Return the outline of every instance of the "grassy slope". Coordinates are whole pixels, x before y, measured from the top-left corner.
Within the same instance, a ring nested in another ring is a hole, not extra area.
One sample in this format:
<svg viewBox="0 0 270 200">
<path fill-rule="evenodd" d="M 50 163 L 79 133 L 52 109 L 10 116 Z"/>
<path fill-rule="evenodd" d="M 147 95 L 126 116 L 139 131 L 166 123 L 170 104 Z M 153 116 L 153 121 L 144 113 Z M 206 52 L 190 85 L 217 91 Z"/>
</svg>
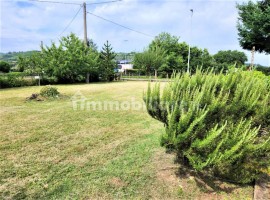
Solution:
<svg viewBox="0 0 270 200">
<path fill-rule="evenodd" d="M 147 199 L 151 198 L 160 199 L 174 199 L 179 196 L 186 199 L 198 197 L 204 194 L 214 194 L 217 190 L 212 191 L 196 185 L 188 179 L 179 180 L 175 175 L 177 166 L 173 162 L 173 157 L 165 153 L 159 145 L 159 137 L 163 130 L 163 125 L 149 116 L 145 111 L 88 111 L 84 110 L 74 111 L 69 97 L 78 91 L 84 95 L 91 101 L 107 100 L 120 101 L 131 101 L 131 97 L 142 102 L 142 92 L 147 86 L 147 82 L 123 82 L 119 83 L 80 85 L 57 86 L 60 93 L 70 96 L 60 100 L 37 102 L 38 101 L 26 102 L 24 98 L 40 91 L 39 87 L 18 88 L 1 90 L 0 95 L 1 108 L 0 113 L 0 198 L 23 199 L 21 198 L 36 199 L 90 199 Z M 227 198 L 236 198 L 240 195 L 242 199 L 250 198 L 252 194 L 252 187 L 247 187 L 243 190 L 220 194 Z M 179 183 L 183 186 L 179 190 Z"/>
</svg>

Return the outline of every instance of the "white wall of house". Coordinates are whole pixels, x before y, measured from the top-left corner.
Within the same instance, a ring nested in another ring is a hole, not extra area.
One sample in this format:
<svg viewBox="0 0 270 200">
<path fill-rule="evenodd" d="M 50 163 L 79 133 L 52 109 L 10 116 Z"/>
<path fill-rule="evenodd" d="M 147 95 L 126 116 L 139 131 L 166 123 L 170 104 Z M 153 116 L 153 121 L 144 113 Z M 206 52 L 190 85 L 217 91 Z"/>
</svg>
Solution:
<svg viewBox="0 0 270 200">
<path fill-rule="evenodd" d="M 121 68 L 117 69 L 120 71 L 118 72 L 123 72 L 127 69 L 133 69 L 133 64 L 122 64 L 118 64 L 119 67 L 121 65 Z"/>
</svg>

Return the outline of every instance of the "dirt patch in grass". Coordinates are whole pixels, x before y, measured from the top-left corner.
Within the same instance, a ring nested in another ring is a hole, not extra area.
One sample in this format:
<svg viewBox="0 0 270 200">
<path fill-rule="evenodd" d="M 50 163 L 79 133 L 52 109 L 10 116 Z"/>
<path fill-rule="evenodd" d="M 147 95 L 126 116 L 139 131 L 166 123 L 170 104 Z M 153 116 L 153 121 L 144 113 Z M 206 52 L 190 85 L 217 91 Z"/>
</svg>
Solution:
<svg viewBox="0 0 270 200">
<path fill-rule="evenodd" d="M 124 181 L 117 177 L 114 177 L 112 178 L 108 181 L 109 185 L 112 185 L 110 186 L 118 188 L 126 186 L 126 183 Z"/>
<path fill-rule="evenodd" d="M 158 151 L 156 154 L 153 162 L 156 167 L 156 176 L 158 180 L 159 181 L 163 184 L 167 186 L 166 187 L 169 191 L 173 192 L 176 188 L 180 186 L 180 180 L 176 175 L 176 173 L 179 167 L 174 161 L 174 155 L 172 154 L 166 154 L 166 153 L 162 151 Z"/>
</svg>

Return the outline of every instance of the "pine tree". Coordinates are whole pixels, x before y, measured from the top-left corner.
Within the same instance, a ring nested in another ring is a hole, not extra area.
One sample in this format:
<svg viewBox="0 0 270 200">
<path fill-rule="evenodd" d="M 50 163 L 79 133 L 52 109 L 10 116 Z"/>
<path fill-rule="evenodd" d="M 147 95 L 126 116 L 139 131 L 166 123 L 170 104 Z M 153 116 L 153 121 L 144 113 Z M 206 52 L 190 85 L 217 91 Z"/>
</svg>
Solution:
<svg viewBox="0 0 270 200">
<path fill-rule="evenodd" d="M 114 77 L 114 69 L 116 68 L 116 64 L 115 60 L 116 54 L 112 49 L 111 45 L 110 45 L 107 40 L 106 42 L 102 48 L 102 50 L 100 54 L 100 70 L 101 76 L 104 81 L 112 81 Z"/>
</svg>

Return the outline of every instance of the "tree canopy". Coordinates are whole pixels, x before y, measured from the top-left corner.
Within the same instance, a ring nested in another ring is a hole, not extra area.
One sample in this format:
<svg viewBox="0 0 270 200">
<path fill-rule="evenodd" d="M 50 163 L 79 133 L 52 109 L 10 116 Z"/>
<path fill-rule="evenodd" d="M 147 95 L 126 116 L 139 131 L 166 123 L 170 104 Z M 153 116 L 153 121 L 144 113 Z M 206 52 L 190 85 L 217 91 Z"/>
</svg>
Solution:
<svg viewBox="0 0 270 200">
<path fill-rule="evenodd" d="M 250 50 L 255 46 L 255 51 L 261 52 L 270 53 L 270 0 L 264 0 L 262 1 L 254 2 L 250 1 L 246 3 L 240 4 L 237 5 L 239 15 L 238 26 L 237 24 L 240 45 L 245 49 Z"/>
<path fill-rule="evenodd" d="M 238 50 L 230 51 L 232 50 L 229 50 L 225 51 L 220 51 L 214 55 L 213 56 L 217 64 L 234 65 L 236 65 L 236 67 L 242 66 L 248 60 L 247 57 L 244 52 L 236 51 Z"/>
<path fill-rule="evenodd" d="M 1 60 L 0 63 L 0 72 L 2 72 L 6 73 L 10 71 L 11 67 L 9 63 Z"/>
<path fill-rule="evenodd" d="M 134 61 L 133 61 L 135 68 L 137 68 L 144 71 L 148 74 L 151 74 L 152 71 L 155 71 L 155 75 L 157 75 L 156 73 L 165 63 L 166 65 L 166 59 L 165 50 L 160 47 L 156 46 L 143 51 L 145 52 L 135 54 Z"/>
<path fill-rule="evenodd" d="M 155 38 L 149 45 L 147 50 L 141 53 L 136 54 L 134 59 L 134 63 L 137 68 L 145 69 L 146 73 L 153 72 L 156 68 L 162 76 L 166 76 L 166 74 L 171 74 L 175 71 L 186 71 L 187 67 L 188 53 L 188 45 L 184 42 L 179 42 L 179 37 L 177 37 L 165 32 L 164 32 L 155 37 Z M 207 49 L 201 49 L 197 47 L 191 47 L 191 52 L 190 69 L 194 72 L 196 68 L 202 66 L 208 68 L 214 66 L 213 58 L 209 53 Z M 154 65 L 153 61 L 155 58 L 155 53 L 153 53 L 157 48 L 163 51 L 159 53 L 163 59 L 159 59 L 160 65 Z"/>
<path fill-rule="evenodd" d="M 42 47 L 40 52 L 35 53 L 29 57 L 22 58 L 22 57 L 19 58 L 18 63 L 19 67 L 30 74 L 39 74 L 42 76 L 44 76 L 57 79 L 58 82 L 63 83 L 81 82 L 84 80 L 89 83 L 89 78 L 92 74 L 96 74 L 97 72 L 99 56 L 96 44 L 91 40 L 88 41 L 90 47 L 86 46 L 75 34 L 72 33 L 66 37 L 62 37 L 59 42 L 60 43 L 58 46 L 54 43 L 51 44 L 51 46 Z"/>
</svg>

